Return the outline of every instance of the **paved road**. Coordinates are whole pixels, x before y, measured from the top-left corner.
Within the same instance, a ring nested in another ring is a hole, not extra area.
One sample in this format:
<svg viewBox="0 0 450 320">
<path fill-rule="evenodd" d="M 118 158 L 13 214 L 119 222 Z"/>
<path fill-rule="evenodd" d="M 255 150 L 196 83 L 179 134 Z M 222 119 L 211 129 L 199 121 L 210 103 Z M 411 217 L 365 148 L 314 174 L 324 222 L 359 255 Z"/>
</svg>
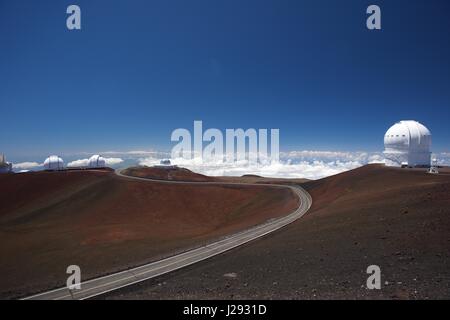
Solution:
<svg viewBox="0 0 450 320">
<path fill-rule="evenodd" d="M 266 184 L 256 184 L 261 187 L 261 185 L 279 188 L 290 188 L 300 198 L 300 206 L 292 213 L 284 217 L 270 220 L 265 223 L 229 236 L 201 247 L 187 251 L 183 253 L 138 267 L 87 281 L 81 283 L 81 289 L 77 290 L 70 290 L 66 287 L 42 293 L 25 298 L 25 300 L 53 300 L 76 299 L 86 299 L 149 279 L 171 272 L 209 258 L 227 251 L 273 232 L 289 224 L 303 216 L 309 209 L 312 204 L 312 197 L 302 188 L 297 186 L 293 186 Z M 193 184 L 226 185 L 251 185 L 240 183 L 200 182 L 168 181 L 154 180 L 150 179 L 126 176 L 117 171 L 116 174 L 124 178 L 128 179 L 157 182 L 160 183 Z"/>
</svg>

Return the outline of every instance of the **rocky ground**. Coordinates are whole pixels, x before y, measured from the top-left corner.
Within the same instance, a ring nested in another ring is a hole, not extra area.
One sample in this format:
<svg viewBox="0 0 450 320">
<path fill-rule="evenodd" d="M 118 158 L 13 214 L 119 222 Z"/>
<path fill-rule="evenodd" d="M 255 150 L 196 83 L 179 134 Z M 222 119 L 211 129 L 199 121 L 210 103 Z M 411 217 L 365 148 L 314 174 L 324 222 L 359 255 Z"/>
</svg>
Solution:
<svg viewBox="0 0 450 320">
<path fill-rule="evenodd" d="M 179 185 L 137 181 L 119 177 L 109 170 L 73 170 L 58 172 L 33 172 L 0 176 L 0 251 L 2 255 L 0 262 L 0 298 L 14 298 L 65 285 L 67 266 L 74 264 L 81 266 L 83 280 L 147 263 L 173 253 L 193 247 L 291 212 L 298 206 L 298 199 L 290 190 L 263 186 L 195 185 Z"/>
<path fill-rule="evenodd" d="M 422 170 L 398 169 L 375 165 L 369 165 L 349 172 L 304 184 L 314 198 L 313 207 L 306 216 L 289 226 L 269 236 L 209 260 L 155 279 L 104 295 L 101 299 L 450 299 L 450 176 L 445 169 L 441 175 L 431 175 Z M 381 270 L 381 290 L 368 290 L 366 286 L 368 265 L 378 265 Z"/>
</svg>

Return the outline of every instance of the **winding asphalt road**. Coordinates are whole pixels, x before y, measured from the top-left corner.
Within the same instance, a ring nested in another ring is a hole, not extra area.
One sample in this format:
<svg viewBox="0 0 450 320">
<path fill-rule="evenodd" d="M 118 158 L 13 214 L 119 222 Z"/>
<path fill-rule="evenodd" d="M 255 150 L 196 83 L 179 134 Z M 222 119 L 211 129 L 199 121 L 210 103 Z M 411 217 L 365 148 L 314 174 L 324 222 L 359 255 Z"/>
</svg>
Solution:
<svg viewBox="0 0 450 320">
<path fill-rule="evenodd" d="M 150 182 L 180 184 L 237 185 L 250 185 L 267 186 L 281 188 L 289 188 L 300 198 L 300 205 L 295 211 L 284 217 L 270 220 L 265 223 L 240 232 L 203 246 L 164 259 L 131 269 L 86 281 L 81 283 L 81 289 L 77 290 L 70 290 L 66 287 L 45 292 L 25 298 L 24 300 L 46 300 L 87 299 L 93 297 L 127 286 L 162 275 L 204 260 L 222 253 L 264 236 L 277 230 L 293 222 L 301 217 L 308 211 L 312 204 L 312 198 L 304 189 L 298 186 L 293 186 L 269 184 L 221 183 L 223 182 L 194 182 L 176 181 L 156 180 L 123 175 L 120 171 L 116 171 L 116 175 L 128 179 Z"/>
</svg>

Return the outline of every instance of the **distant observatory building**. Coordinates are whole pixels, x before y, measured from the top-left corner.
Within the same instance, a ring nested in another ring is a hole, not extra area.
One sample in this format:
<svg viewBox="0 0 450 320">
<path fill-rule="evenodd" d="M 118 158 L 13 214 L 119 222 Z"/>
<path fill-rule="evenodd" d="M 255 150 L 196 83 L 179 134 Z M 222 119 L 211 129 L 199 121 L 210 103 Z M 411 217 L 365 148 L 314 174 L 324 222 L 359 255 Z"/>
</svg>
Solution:
<svg viewBox="0 0 450 320">
<path fill-rule="evenodd" d="M 55 155 L 53 155 L 49 157 L 44 161 L 44 169 L 47 170 L 52 171 L 63 170 L 64 168 L 64 164 L 63 160 L 59 157 Z"/>
<path fill-rule="evenodd" d="M 6 161 L 5 156 L 2 154 L 0 154 L 0 173 L 8 173 L 12 172 L 12 164 Z"/>
<path fill-rule="evenodd" d="M 413 167 L 429 167 L 431 160 L 431 154 L 430 150 L 431 146 L 431 132 L 423 125 L 416 121 L 409 120 L 407 121 L 400 121 L 389 128 L 385 135 L 384 140 L 385 149 L 384 153 L 387 166 L 395 166 L 400 167 L 404 166 Z"/>
<path fill-rule="evenodd" d="M 160 165 L 165 166 L 169 166 L 171 165 L 171 161 L 168 159 L 163 159 L 160 161 Z"/>
<path fill-rule="evenodd" d="M 88 166 L 90 168 L 105 168 L 106 166 L 106 160 L 102 157 L 99 155 L 93 155 L 90 159 L 89 157 Z"/>
<path fill-rule="evenodd" d="M 168 169 L 172 169 L 177 168 L 177 166 L 172 164 L 170 160 L 168 159 L 162 159 L 159 164 L 154 166 L 154 167 L 159 168 Z"/>
</svg>

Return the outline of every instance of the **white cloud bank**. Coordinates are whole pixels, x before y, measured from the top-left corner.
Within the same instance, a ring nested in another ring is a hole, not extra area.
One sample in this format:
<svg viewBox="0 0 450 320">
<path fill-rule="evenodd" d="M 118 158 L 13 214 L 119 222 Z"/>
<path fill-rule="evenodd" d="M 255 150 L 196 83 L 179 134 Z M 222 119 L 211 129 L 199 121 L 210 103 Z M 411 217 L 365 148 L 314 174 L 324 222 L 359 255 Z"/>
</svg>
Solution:
<svg viewBox="0 0 450 320">
<path fill-rule="evenodd" d="M 317 179 L 336 174 L 359 167 L 368 163 L 379 163 L 383 161 L 382 155 L 378 154 L 363 152 L 343 152 L 321 151 L 291 151 L 293 152 L 281 153 L 279 162 L 269 162 L 256 164 L 245 161 L 228 162 L 216 161 L 203 161 L 199 158 L 190 159 L 177 158 L 171 160 L 172 164 L 187 168 L 195 172 L 212 176 L 240 176 L 246 174 L 253 174 L 266 177 L 283 178 L 298 178 Z M 152 157 L 139 159 L 139 164 L 150 166 L 158 164 L 160 159 Z"/>
<path fill-rule="evenodd" d="M 78 159 L 80 160 L 75 160 L 68 163 L 67 166 L 70 167 L 84 167 L 88 166 L 89 162 L 89 159 Z M 120 158 L 104 158 L 107 166 L 113 166 L 122 163 L 124 160 Z"/>
<path fill-rule="evenodd" d="M 246 174 L 253 174 L 266 177 L 283 178 L 297 178 L 318 179 L 360 167 L 364 165 L 378 163 L 382 164 L 385 160 L 383 154 L 378 152 L 346 152 L 324 151 L 312 151 L 305 150 L 280 153 L 280 162 L 269 162 L 261 164 L 249 164 L 248 161 L 241 161 L 232 163 L 219 161 L 203 161 L 199 158 L 195 158 L 190 160 L 181 158 L 171 159 L 172 164 L 184 167 L 195 172 L 212 176 L 240 176 Z M 152 166 L 160 163 L 160 158 L 152 157 L 146 157 L 138 160 L 139 165 L 143 165 Z M 436 154 L 440 164 L 450 164 L 450 153 L 442 153 Z"/>
<path fill-rule="evenodd" d="M 84 167 L 88 165 L 89 159 L 78 159 L 80 160 L 75 160 L 68 163 L 67 166 L 70 167 Z"/>
<path fill-rule="evenodd" d="M 240 176 L 246 174 L 253 174 L 267 177 L 290 178 L 300 178 L 317 179 L 336 174 L 362 166 L 366 164 L 377 163 L 384 163 L 384 155 L 380 152 L 352 152 L 304 150 L 300 151 L 280 152 L 280 163 L 268 162 L 256 165 L 243 161 L 232 163 L 217 161 L 205 161 L 202 163 L 200 159 L 196 158 L 190 160 L 186 160 L 181 158 L 171 159 L 172 163 L 182 167 L 185 167 L 195 172 L 213 176 Z M 113 166 L 126 161 L 127 165 L 132 165 L 136 164 L 152 166 L 160 163 L 161 158 L 168 158 L 171 156 L 167 152 L 149 151 L 138 151 L 116 152 L 112 151 L 107 154 L 116 157 L 105 158 L 107 166 Z M 15 170 L 29 170 L 41 167 L 44 165 L 37 162 L 23 162 L 12 165 Z M 450 165 L 450 152 L 442 152 L 433 154 L 438 160 L 439 165 Z M 68 163 L 68 167 L 82 167 L 88 165 L 88 159 L 79 159 Z M 122 153 L 122 156 L 115 154 Z M 83 153 L 80 158 L 85 156 Z"/>
<path fill-rule="evenodd" d="M 131 159 L 139 157 L 166 157 L 166 158 L 170 156 L 170 152 L 159 151 L 149 150 L 131 150 L 127 151 L 106 151 L 100 152 L 101 155 L 106 156 L 125 158 Z M 86 152 L 85 154 L 92 154 L 87 152 Z"/>
<path fill-rule="evenodd" d="M 111 166 L 119 164 L 123 162 L 124 160 L 120 158 L 104 158 L 107 165 Z"/>
<path fill-rule="evenodd" d="M 13 169 L 24 170 L 28 170 L 43 166 L 44 165 L 36 162 L 21 162 L 23 163 L 19 163 L 13 164 Z"/>
</svg>

